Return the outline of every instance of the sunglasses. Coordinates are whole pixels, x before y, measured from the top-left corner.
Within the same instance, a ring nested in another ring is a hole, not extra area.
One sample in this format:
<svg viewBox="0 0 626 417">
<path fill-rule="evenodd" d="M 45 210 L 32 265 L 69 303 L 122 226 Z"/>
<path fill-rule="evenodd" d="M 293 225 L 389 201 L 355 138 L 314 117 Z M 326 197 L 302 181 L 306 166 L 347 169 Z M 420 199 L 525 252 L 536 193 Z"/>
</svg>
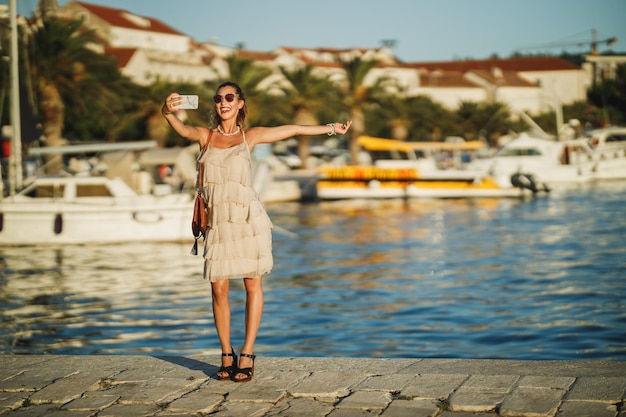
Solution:
<svg viewBox="0 0 626 417">
<path fill-rule="evenodd" d="M 230 93 L 223 96 L 217 95 L 213 96 L 213 101 L 216 103 L 221 103 L 223 98 L 224 100 L 230 103 L 231 102 L 236 98 L 236 95 L 231 93 Z"/>
</svg>

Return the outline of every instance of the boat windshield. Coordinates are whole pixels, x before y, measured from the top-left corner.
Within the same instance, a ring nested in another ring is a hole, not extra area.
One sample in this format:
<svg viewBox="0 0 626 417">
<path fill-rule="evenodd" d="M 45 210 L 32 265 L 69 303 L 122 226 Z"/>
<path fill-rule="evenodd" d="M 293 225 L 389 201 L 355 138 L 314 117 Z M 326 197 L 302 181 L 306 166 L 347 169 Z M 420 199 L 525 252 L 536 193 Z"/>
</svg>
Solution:
<svg viewBox="0 0 626 417">
<path fill-rule="evenodd" d="M 497 152 L 496 156 L 501 157 L 506 157 L 527 156 L 541 156 L 542 152 L 536 148 L 504 148 Z"/>
<path fill-rule="evenodd" d="M 32 198 L 63 198 L 66 193 L 66 184 L 60 182 L 60 183 L 31 184 L 19 194 Z M 76 184 L 73 189 L 71 194 L 75 194 L 75 197 L 113 197 L 113 195 L 108 187 L 104 184 Z M 67 185 L 67 187 L 72 187 L 71 185 Z"/>
</svg>

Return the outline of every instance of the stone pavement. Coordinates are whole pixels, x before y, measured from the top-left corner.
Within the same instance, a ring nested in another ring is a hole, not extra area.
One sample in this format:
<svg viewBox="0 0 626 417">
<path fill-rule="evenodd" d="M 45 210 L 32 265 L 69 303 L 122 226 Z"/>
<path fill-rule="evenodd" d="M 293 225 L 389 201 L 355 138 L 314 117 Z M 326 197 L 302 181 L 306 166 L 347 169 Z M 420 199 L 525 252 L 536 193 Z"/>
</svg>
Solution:
<svg viewBox="0 0 626 417">
<path fill-rule="evenodd" d="M 237 383 L 213 379 L 221 359 L 216 356 L 69 356 L 47 355 L 0 355 L 0 415 L 15 417 L 51 416 L 88 417 L 190 416 L 331 417 L 389 416 L 393 417 L 544 416 L 625 417 L 626 362 L 582 361 L 523 361 L 501 360 L 433 359 L 288 358 L 257 357 L 255 377 L 251 382 Z"/>
</svg>

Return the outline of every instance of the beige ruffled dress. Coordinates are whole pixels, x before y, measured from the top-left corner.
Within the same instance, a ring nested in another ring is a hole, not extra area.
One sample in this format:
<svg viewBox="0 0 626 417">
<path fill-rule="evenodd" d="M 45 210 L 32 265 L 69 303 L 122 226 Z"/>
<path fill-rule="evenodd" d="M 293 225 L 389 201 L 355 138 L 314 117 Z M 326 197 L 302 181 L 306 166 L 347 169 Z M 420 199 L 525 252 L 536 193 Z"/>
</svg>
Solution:
<svg viewBox="0 0 626 417">
<path fill-rule="evenodd" d="M 239 277 L 256 278 L 271 271 L 273 266 L 272 243 L 272 223 L 252 185 L 251 172 L 252 163 L 250 150 L 242 129 L 243 141 L 238 145 L 225 149 L 213 147 L 209 143 L 205 151 L 199 155 L 198 162 L 204 165 L 203 187 L 202 194 L 208 206 L 208 227 L 204 243 L 204 278 L 212 282 Z"/>
</svg>

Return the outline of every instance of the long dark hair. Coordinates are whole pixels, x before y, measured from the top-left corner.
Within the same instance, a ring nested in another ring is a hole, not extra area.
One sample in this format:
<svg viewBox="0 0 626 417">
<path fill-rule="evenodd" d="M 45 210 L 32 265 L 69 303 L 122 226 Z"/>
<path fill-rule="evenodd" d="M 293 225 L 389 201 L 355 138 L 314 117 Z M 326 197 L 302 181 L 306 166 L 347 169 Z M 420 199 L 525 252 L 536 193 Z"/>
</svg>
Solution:
<svg viewBox="0 0 626 417">
<path fill-rule="evenodd" d="M 232 87 L 236 90 L 236 94 L 239 100 L 244 101 L 244 106 L 238 111 L 237 120 L 237 125 L 243 129 L 245 127 L 245 123 L 247 115 L 247 106 L 245 96 L 242 90 L 239 85 L 231 81 L 227 81 L 222 83 L 218 86 L 216 90 L 216 94 L 218 94 L 219 90 L 224 87 Z M 221 116 L 220 116 L 216 106 L 215 105 L 212 115 L 212 120 L 214 127 L 218 126 L 221 122 Z"/>
</svg>

